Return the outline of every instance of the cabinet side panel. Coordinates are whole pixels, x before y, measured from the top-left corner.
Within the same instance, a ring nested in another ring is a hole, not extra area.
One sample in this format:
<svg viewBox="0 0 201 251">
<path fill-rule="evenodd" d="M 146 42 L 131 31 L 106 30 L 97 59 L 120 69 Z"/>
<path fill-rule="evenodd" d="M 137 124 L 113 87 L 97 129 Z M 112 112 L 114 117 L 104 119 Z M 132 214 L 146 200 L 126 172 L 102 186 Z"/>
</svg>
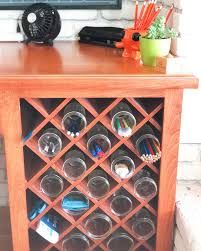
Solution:
<svg viewBox="0 0 201 251">
<path fill-rule="evenodd" d="M 26 202 L 25 183 L 24 169 L 23 152 L 23 148 L 21 138 L 21 122 L 20 111 L 19 98 L 10 93 L 6 92 L 2 92 L 0 102 L 0 124 L 1 132 L 4 138 L 7 170 L 9 191 L 9 200 L 11 221 L 12 231 L 13 247 L 13 251 L 29 251 L 28 231 Z"/>
<path fill-rule="evenodd" d="M 160 181 L 159 196 L 158 207 L 157 230 L 157 236 L 156 251 L 172 251 L 173 237 L 174 220 L 175 204 L 176 182 L 177 171 L 178 157 L 179 140 L 180 134 L 180 122 L 181 118 L 182 102 L 183 90 L 167 90 L 165 96 L 164 117 L 163 126 L 162 149 L 161 167 L 160 176 Z"/>
</svg>

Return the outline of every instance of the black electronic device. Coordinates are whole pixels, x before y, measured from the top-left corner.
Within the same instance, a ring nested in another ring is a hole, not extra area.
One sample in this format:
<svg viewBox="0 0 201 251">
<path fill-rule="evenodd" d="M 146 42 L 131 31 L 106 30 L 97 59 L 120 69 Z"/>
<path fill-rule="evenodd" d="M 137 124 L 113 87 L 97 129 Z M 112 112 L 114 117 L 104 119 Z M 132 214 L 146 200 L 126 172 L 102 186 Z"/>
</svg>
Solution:
<svg viewBox="0 0 201 251">
<path fill-rule="evenodd" d="M 115 43 L 118 42 L 120 42 L 123 38 L 125 34 L 125 33 L 124 29 L 120 28 L 112 27 L 95 27 L 85 26 L 79 33 L 79 41 L 83 43 L 95 44 L 110 47 L 115 47 Z"/>
<path fill-rule="evenodd" d="M 25 43 L 29 43 L 30 42 L 41 43 L 49 45 L 53 45 L 53 41 L 58 35 L 61 29 L 61 21 L 60 16 L 58 12 L 55 8 L 48 4 L 42 3 L 36 3 L 26 8 L 22 16 L 21 25 L 21 26 L 26 37 Z"/>
</svg>

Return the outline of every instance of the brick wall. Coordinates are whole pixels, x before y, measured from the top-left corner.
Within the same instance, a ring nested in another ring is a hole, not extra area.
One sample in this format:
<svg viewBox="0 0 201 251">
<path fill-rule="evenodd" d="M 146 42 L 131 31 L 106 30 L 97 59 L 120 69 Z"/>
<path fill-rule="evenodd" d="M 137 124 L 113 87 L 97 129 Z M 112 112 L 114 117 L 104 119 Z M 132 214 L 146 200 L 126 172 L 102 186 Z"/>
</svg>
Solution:
<svg viewBox="0 0 201 251">
<path fill-rule="evenodd" d="M 201 115 L 200 120 L 194 111 L 198 107 L 200 107 L 201 103 L 200 92 L 193 93 L 185 92 L 184 105 L 184 110 L 182 118 L 182 134 L 180 147 L 178 175 L 178 180 L 201 180 L 201 133 L 199 133 L 201 125 Z M 122 10 L 63 10 L 60 13 L 62 20 L 62 28 L 59 39 L 72 40 L 77 38 L 77 34 L 82 27 L 87 25 L 100 26 L 105 26 L 128 27 L 132 24 L 134 8 L 134 2 L 130 0 L 123 0 L 123 5 Z M 199 33 L 196 32 L 197 28 L 196 22 L 200 23 L 196 18 L 200 16 L 195 13 L 199 12 L 199 1 L 195 0 L 174 0 L 174 2 L 176 9 L 173 18 L 170 22 L 173 23 L 177 30 L 181 32 L 181 39 L 179 39 L 179 48 L 175 47 L 172 49 L 181 55 L 189 55 L 191 61 L 190 66 L 197 70 L 196 73 L 199 74 L 200 70 L 200 63 L 196 62 L 195 57 L 196 53 L 191 53 L 197 51 L 199 44 L 199 38 L 197 41 L 193 40 L 195 32 L 198 39 Z M 0 11 L 0 34 L 5 37 L 11 34 L 16 36 L 17 20 L 21 12 L 19 11 Z M 5 167 L 4 152 L 2 148 L 2 144 L 0 144 L 0 206 L 7 204 L 7 189 Z M 167 8 L 173 3 L 173 0 L 164 0 L 166 8 L 165 12 L 167 12 Z M 197 6 L 195 9 L 195 3 Z"/>
<path fill-rule="evenodd" d="M 60 14 L 62 21 L 62 28 L 58 39 L 73 40 L 77 38 L 77 34 L 83 26 L 89 25 L 98 26 L 107 26 L 126 27 L 130 27 L 133 23 L 134 8 L 135 4 L 132 0 L 123 0 L 123 5 L 121 10 L 60 10 Z M 16 34 L 17 24 L 17 20 L 22 12 L 20 11 L 0 11 L 0 32 L 6 35 L 11 34 Z M 173 3 L 169 0 L 165 1 L 165 9 L 163 12 L 167 13 L 167 8 Z M 179 3 L 175 5 L 176 9 L 175 15 L 179 15 L 181 12 L 180 5 Z M 143 0 L 139 0 L 140 4 L 142 4 Z"/>
</svg>

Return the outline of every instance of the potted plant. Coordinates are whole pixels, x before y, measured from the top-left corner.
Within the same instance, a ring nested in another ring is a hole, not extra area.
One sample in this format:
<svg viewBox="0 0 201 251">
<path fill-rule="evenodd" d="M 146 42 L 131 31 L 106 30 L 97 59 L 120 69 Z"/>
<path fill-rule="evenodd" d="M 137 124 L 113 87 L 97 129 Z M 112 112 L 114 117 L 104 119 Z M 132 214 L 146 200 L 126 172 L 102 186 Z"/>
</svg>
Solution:
<svg viewBox="0 0 201 251">
<path fill-rule="evenodd" d="M 166 26 L 166 20 L 164 16 L 159 16 L 155 21 L 150 27 L 145 37 L 140 37 L 140 49 L 142 61 L 144 65 L 155 66 L 156 62 L 156 57 L 161 56 L 166 56 L 169 54 L 171 42 L 171 38 L 174 38 L 178 36 L 178 35 L 173 29 Z"/>
</svg>

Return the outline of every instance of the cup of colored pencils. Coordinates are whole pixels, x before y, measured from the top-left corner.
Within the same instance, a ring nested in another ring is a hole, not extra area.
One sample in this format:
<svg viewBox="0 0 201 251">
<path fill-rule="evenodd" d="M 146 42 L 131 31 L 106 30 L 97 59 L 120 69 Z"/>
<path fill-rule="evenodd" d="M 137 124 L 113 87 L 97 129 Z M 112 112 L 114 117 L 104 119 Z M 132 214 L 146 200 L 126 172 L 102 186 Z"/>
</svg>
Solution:
<svg viewBox="0 0 201 251">
<path fill-rule="evenodd" d="M 107 129 L 100 124 L 96 124 L 90 131 L 87 135 L 87 148 L 91 155 L 95 158 L 102 158 L 110 151 L 111 147 L 111 143 L 108 137 L 108 133 Z"/>
<path fill-rule="evenodd" d="M 136 120 L 133 114 L 132 115 L 132 111 L 128 104 L 124 103 L 126 102 L 121 102 L 110 112 L 111 120 L 112 118 L 111 124 L 114 131 L 118 133 L 121 137 L 128 137 L 131 135 L 136 124 Z"/>
<path fill-rule="evenodd" d="M 62 120 L 62 126 L 63 130 L 65 130 L 68 135 L 72 137 L 78 137 L 83 129 L 87 126 L 86 113 L 85 108 L 80 104 L 76 101 L 73 101 L 66 106 L 64 112 L 64 116 Z"/>
<path fill-rule="evenodd" d="M 153 131 L 151 127 L 147 125 L 146 125 L 141 128 L 139 132 L 136 133 L 133 138 L 135 146 L 139 153 L 143 161 L 149 163 L 153 163 L 157 161 L 161 158 L 161 150 L 160 143 L 156 136 L 155 136 Z"/>
</svg>

